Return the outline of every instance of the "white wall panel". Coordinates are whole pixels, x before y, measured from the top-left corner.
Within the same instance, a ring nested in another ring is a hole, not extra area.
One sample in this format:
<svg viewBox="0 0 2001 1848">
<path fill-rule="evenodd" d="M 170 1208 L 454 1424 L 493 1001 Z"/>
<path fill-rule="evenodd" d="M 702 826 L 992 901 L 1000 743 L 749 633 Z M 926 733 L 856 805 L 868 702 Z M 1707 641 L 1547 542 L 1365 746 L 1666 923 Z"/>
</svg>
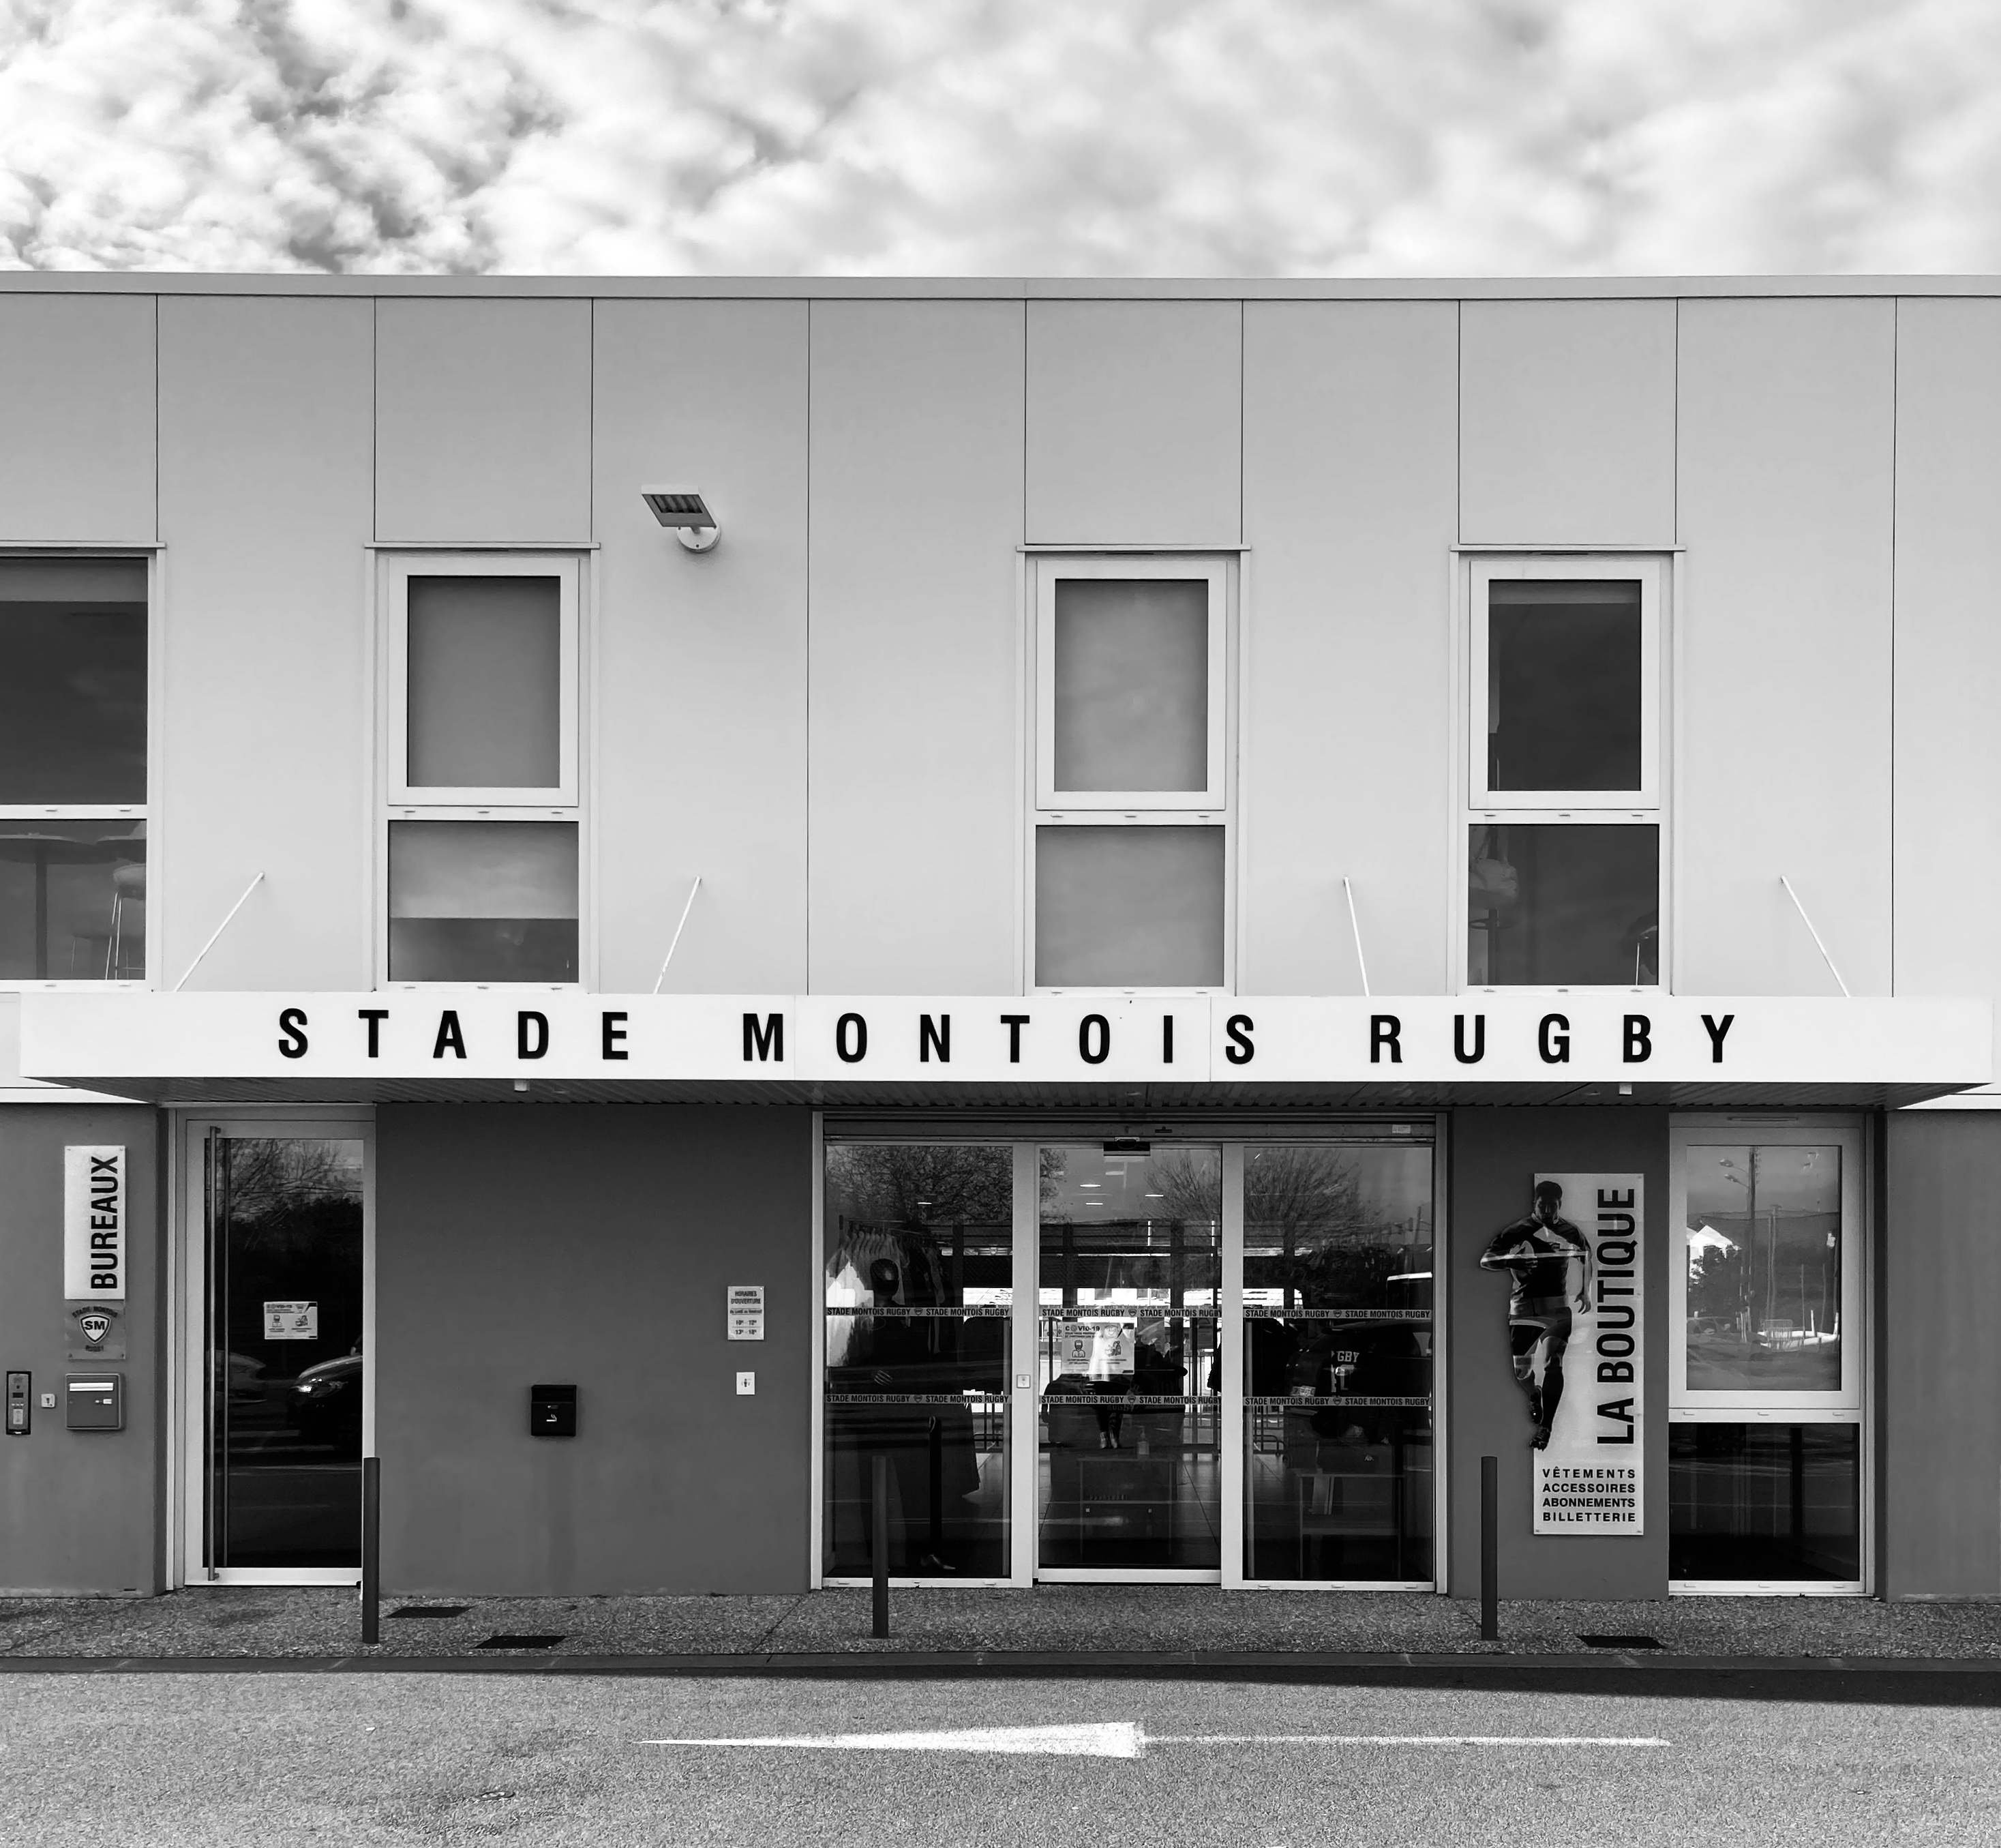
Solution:
<svg viewBox="0 0 2001 1848">
<path fill-rule="evenodd" d="M 1033 301 L 1027 305 L 1026 532 L 1030 543 L 1235 543 L 1241 524 L 1241 309 L 1237 302 Z"/>
<path fill-rule="evenodd" d="M 2001 959 L 2001 586 L 1996 586 L 1993 531 L 2001 498 L 2001 304 L 1992 300 L 1906 300 L 1898 304 L 1895 695 L 1895 987 L 1904 994 L 1992 994 Z"/>
<path fill-rule="evenodd" d="M 1020 689 L 1017 552 L 1022 531 L 1023 313 L 1014 303 L 816 303 L 813 308 L 812 987 L 823 992 L 1018 993 L 1018 823 L 1025 798 L 1016 757 Z"/>
<path fill-rule="evenodd" d="M 1468 301 L 1461 310 L 1461 538 L 1467 542 L 1669 545 L 1674 541 L 1676 305 L 1672 301 Z"/>
<path fill-rule="evenodd" d="M 1892 546 L 1894 309 L 1888 301 L 1685 301 L 1680 317 L 1679 508 L 1686 560 L 1676 708 L 1679 799 L 1673 819 L 1681 867 L 1674 963 L 1686 993 L 1832 993 L 1834 983 L 1778 882 L 1788 875 L 1853 993 L 1888 993 L 1891 982 L 1891 565 Z"/>
<path fill-rule="evenodd" d="M 0 543 L 146 541 L 155 537 L 155 302 L 151 296 L 0 296 Z"/>
<path fill-rule="evenodd" d="M 167 546 L 163 775 L 153 885 L 166 928 L 152 941 L 157 980 L 172 987 L 258 871 L 267 876 L 189 983 L 191 989 L 350 989 L 371 985 L 368 902 L 373 861 L 365 807 L 370 785 L 367 579 L 371 516 L 371 308 L 366 301 L 168 298 L 161 308 L 162 536 Z"/>
<path fill-rule="evenodd" d="M 806 308 L 801 301 L 604 301 L 597 309 L 595 470 L 600 539 L 593 801 L 601 987 L 621 991 L 651 990 L 694 878 L 705 882 L 664 985 L 673 992 L 785 991 L 805 987 L 806 816 Z M 691 554 L 647 511 L 639 491 L 652 482 L 691 485 L 703 492 L 721 523 L 722 539 L 711 552 Z"/>
<path fill-rule="evenodd" d="M 1451 303 L 1250 304 L 1245 321 L 1245 521 L 1248 543 L 1240 847 L 1239 988 L 1244 993 L 1359 993 L 1362 987 L 1340 879 L 1352 880 L 1371 983 L 1377 993 L 1439 993 L 1449 978 L 1443 903 L 1450 872 L 1446 767 L 1449 745 L 1448 558 L 1455 503 L 1456 309 Z"/>
<path fill-rule="evenodd" d="M 591 304 L 579 301 L 383 299 L 377 305 L 377 538 L 385 541 L 576 541 L 591 538 Z"/>
</svg>

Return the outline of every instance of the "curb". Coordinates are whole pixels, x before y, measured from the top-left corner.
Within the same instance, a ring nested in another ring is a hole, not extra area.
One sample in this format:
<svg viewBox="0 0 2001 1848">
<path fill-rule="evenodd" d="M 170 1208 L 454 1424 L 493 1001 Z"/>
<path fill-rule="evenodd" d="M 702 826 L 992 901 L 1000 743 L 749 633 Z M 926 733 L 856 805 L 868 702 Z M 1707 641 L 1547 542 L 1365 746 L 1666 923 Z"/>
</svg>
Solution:
<svg viewBox="0 0 2001 1848">
<path fill-rule="evenodd" d="M 1592 1676 L 1614 1679 L 1780 1676 L 1846 1681 L 1904 1676 L 1989 1683 L 2001 1700 L 2001 1658 L 1697 1656 L 1612 1651 L 1536 1654 L 1262 1652 L 1194 1651 L 1140 1652 L 905 1651 L 705 1655 L 591 1655 L 513 1651 L 450 1656 L 355 1653 L 336 1656 L 0 1656 L 0 1675 L 302 1674 L 504 1675 L 573 1676 L 888 1679 L 899 1676 L 1168 1678 L 1355 1681 Z"/>
</svg>

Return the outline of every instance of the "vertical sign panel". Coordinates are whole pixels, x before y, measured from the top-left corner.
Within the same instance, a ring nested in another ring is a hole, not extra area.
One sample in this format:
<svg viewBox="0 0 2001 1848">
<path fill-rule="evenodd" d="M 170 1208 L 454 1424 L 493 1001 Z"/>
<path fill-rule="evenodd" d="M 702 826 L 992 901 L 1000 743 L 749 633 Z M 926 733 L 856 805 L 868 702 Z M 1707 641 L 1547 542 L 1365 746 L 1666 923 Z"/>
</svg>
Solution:
<svg viewBox="0 0 2001 1848">
<path fill-rule="evenodd" d="M 126 1295 L 127 1166 L 125 1147 L 110 1146 L 69 1146 L 64 1150 L 64 1296 L 71 1300 L 122 1301 Z"/>
<path fill-rule="evenodd" d="M 1546 1447 L 1533 1452 L 1535 1534 L 1639 1535 L 1644 1531 L 1644 1306 L 1642 1273 L 1644 1179 L 1638 1174 L 1556 1174 L 1536 1176 L 1538 1188 L 1550 1182 L 1561 1188 L 1562 1213 L 1583 1237 L 1590 1254 L 1582 1278 L 1573 1277 L 1571 1325 L 1567 1349 L 1558 1359 L 1564 1381 Z M 1547 1378 L 1547 1359 L 1537 1356 Z"/>
</svg>

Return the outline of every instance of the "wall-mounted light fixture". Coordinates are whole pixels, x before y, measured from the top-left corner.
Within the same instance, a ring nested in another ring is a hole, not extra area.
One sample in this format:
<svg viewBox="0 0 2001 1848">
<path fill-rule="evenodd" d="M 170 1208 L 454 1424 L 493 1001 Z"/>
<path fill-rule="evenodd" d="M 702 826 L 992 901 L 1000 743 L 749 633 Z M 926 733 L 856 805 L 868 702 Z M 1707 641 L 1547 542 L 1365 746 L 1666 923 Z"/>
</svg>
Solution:
<svg viewBox="0 0 2001 1848">
<path fill-rule="evenodd" d="M 643 486 L 641 491 L 643 500 L 661 525 L 674 530 L 680 543 L 691 552 L 705 552 L 713 548 L 719 538 L 719 526 L 699 490 L 663 486 Z"/>
</svg>

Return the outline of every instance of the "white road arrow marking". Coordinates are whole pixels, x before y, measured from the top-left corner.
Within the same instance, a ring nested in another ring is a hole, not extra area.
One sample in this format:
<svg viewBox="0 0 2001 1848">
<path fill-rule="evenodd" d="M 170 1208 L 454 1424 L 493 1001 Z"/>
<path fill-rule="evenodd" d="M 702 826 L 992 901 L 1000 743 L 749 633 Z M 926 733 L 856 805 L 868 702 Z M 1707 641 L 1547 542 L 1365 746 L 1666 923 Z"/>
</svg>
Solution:
<svg viewBox="0 0 2001 1848">
<path fill-rule="evenodd" d="M 1141 1728 L 1133 1722 L 937 1731 L 729 1738 L 675 1738 L 642 1741 L 654 1745 L 778 1748 L 873 1751 L 927 1751 L 1136 1758 L 1143 1755 L 1145 1739 Z"/>
<path fill-rule="evenodd" d="M 969 1752 L 1138 1759 L 1144 1756 L 1149 1746 L 1307 1745 L 1366 1747 L 1663 1748 L 1672 1743 L 1663 1738 L 1568 1735 L 1150 1735 L 1136 1722 L 1107 1723 L 935 1731 L 738 1738 L 685 1738 L 644 1740 L 642 1744 L 659 1746 Z"/>
</svg>

